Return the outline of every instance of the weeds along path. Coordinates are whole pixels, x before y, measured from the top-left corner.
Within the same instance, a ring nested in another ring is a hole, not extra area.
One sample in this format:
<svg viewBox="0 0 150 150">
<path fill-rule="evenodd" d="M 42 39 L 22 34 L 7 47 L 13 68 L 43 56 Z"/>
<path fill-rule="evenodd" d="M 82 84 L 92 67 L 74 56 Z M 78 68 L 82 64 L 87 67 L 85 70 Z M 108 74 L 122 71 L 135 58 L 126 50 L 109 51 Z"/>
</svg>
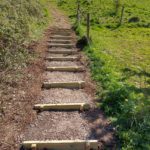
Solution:
<svg viewBox="0 0 150 150">
<path fill-rule="evenodd" d="M 41 102 L 34 106 L 35 111 L 37 111 L 37 117 L 31 124 L 27 126 L 25 130 L 21 136 L 22 145 L 21 149 L 41 149 L 68 150 L 78 150 L 103 149 L 106 145 L 113 149 L 114 142 L 113 129 L 109 122 L 101 111 L 102 110 L 97 109 L 94 103 L 94 87 L 92 82 L 87 68 L 85 56 L 76 47 L 76 38 L 66 17 L 63 15 L 56 9 L 52 7 L 52 13 L 54 22 L 52 27 L 49 29 L 50 33 L 48 36 L 49 38 L 47 42 L 47 50 L 45 53 L 45 71 L 43 75 L 44 79 L 42 86 L 41 97 Z"/>
</svg>

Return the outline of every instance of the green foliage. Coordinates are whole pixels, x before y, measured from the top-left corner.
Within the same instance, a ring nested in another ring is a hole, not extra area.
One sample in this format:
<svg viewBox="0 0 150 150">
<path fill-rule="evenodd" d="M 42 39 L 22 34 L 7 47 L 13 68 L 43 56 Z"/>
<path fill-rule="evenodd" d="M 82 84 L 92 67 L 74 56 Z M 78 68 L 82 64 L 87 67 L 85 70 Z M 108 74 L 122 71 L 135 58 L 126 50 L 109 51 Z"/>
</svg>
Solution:
<svg viewBox="0 0 150 150">
<path fill-rule="evenodd" d="M 101 105 L 100 106 L 104 109 L 106 114 L 112 117 L 117 119 L 111 121 L 116 126 L 117 132 L 122 144 L 122 149 L 146 149 L 148 150 L 149 142 L 150 124 L 150 108 L 149 104 L 150 102 L 148 98 L 146 97 L 149 95 L 144 95 L 143 90 L 142 90 L 138 88 L 134 85 L 130 85 L 123 81 L 120 76 L 119 71 L 115 66 L 115 61 L 106 53 L 98 48 L 94 48 L 93 46 L 90 48 L 85 48 L 85 52 L 89 57 L 91 61 L 91 64 L 92 76 L 95 81 L 97 81 L 97 96 L 102 99 L 100 101 Z M 103 88 L 103 92 L 102 93 L 101 87 Z"/>
<path fill-rule="evenodd" d="M 150 96 L 150 69 L 149 67 L 150 53 L 149 49 L 150 45 L 149 39 L 150 31 L 150 22 L 149 18 L 150 12 L 149 8 L 150 2 L 146 0 L 138 1 L 140 0 L 121 0 L 117 14 L 116 11 L 115 0 L 96 0 L 87 7 L 81 3 L 81 11 L 82 17 L 80 26 L 76 27 L 76 33 L 81 37 L 85 35 L 86 28 L 85 25 L 86 21 L 85 16 L 87 11 L 91 13 L 91 37 L 92 41 L 91 45 L 84 48 L 84 51 L 90 59 L 90 66 L 93 78 L 97 84 L 97 96 L 100 100 L 99 106 L 103 109 L 110 118 L 116 128 L 116 132 L 120 140 L 122 150 L 149 150 L 150 148 Z M 70 14 L 70 18 L 74 21 L 76 16 L 76 0 L 69 0 L 71 1 L 64 0 L 64 3 L 60 6 Z M 122 27 L 118 27 L 118 23 L 120 18 L 121 8 L 124 4 L 125 10 Z"/>
<path fill-rule="evenodd" d="M 150 5 L 150 1 L 145 0 L 141 1 L 135 0 L 120 0 L 120 3 L 116 14 L 116 0 L 90 0 L 92 1 L 85 0 L 81 0 L 80 3 L 81 14 L 83 23 L 85 22 L 86 12 L 90 12 L 90 13 L 92 17 L 92 23 L 93 25 L 97 25 L 101 27 L 105 27 L 112 28 L 117 27 L 119 23 L 121 15 L 121 10 L 123 5 L 125 8 L 125 10 L 123 18 L 123 25 L 127 27 L 150 27 L 150 20 L 149 15 L 150 17 L 150 11 L 148 6 Z M 77 0 L 61 0 L 61 7 L 67 10 L 71 16 L 75 14 L 76 12 L 76 4 Z M 130 22 L 130 18 L 131 19 L 135 17 L 136 17 L 140 18 L 136 21 Z"/>
<path fill-rule="evenodd" d="M 46 2 L 47 1 L 43 2 L 39 0 L 38 1 L 26 0 L 11 0 L 5 1 L 7 0 L 1 0 L 0 3 L 0 68 L 1 68 L 5 69 L 9 67 L 10 68 L 14 67 L 14 65 L 21 65 L 21 64 L 26 62 L 27 60 L 28 53 L 26 49 L 26 47 L 28 44 L 38 34 L 37 32 L 41 33 L 42 30 L 44 26 L 46 26 L 49 15 L 47 9 Z"/>
</svg>

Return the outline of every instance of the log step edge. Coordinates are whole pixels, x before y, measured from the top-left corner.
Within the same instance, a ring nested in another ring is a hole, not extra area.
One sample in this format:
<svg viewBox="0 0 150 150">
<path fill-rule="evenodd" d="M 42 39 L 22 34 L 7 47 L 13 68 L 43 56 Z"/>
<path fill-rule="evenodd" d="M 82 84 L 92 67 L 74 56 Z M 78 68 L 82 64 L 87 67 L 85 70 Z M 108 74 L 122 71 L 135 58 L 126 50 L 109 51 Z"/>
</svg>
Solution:
<svg viewBox="0 0 150 150">
<path fill-rule="evenodd" d="M 85 82 L 83 81 L 79 81 L 77 82 L 51 82 L 53 83 L 49 82 L 44 82 L 42 86 L 42 88 L 50 89 L 51 88 L 62 88 L 77 89 L 81 89 L 85 87 Z"/>
<path fill-rule="evenodd" d="M 43 111 L 54 110 L 73 110 L 82 111 L 86 111 L 90 109 L 90 105 L 86 103 L 62 103 L 60 104 L 38 104 L 34 105 L 34 109 L 37 110 Z"/>
<path fill-rule="evenodd" d="M 79 57 L 47 57 L 46 60 L 53 61 L 74 61 L 79 59 Z"/>
<path fill-rule="evenodd" d="M 47 52 L 57 54 L 77 54 L 78 52 L 79 51 L 71 50 L 47 50 Z"/>
<path fill-rule="evenodd" d="M 85 70 L 83 67 L 77 66 L 68 66 L 64 67 L 48 67 L 47 66 L 46 71 L 57 71 L 66 72 L 64 71 L 69 72 L 81 72 Z"/>
<path fill-rule="evenodd" d="M 49 149 L 58 150 L 90 150 L 90 149 L 94 150 L 98 150 L 98 140 L 68 140 L 56 141 L 58 140 L 52 141 L 48 141 L 49 140 L 45 141 L 24 141 L 22 144 L 22 145 L 25 149 L 29 149 L 36 150 L 45 148 Z"/>
</svg>

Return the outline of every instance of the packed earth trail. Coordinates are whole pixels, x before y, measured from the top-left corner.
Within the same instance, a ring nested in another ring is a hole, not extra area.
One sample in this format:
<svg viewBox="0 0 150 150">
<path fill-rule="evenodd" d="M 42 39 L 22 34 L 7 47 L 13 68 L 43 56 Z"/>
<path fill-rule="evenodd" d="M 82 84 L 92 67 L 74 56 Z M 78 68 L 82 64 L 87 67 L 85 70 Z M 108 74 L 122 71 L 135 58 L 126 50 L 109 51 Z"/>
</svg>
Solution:
<svg viewBox="0 0 150 150">
<path fill-rule="evenodd" d="M 76 37 L 66 17 L 60 12 L 56 9 L 52 8 L 53 22 L 54 20 L 53 27 L 50 27 L 48 36 L 47 47 L 44 58 L 45 64 L 45 71 L 43 75 L 44 80 L 43 81 L 41 89 L 41 94 L 40 103 L 38 100 L 37 105 L 33 106 L 33 107 L 37 113 L 36 119 L 28 125 L 24 131 L 21 135 L 21 147 L 20 149 L 24 150 L 28 149 L 37 150 L 49 149 L 56 150 L 93 150 L 104 149 L 104 147 L 109 147 L 109 149 L 115 149 L 114 138 L 114 133 L 113 128 L 110 123 L 104 115 L 102 111 L 95 106 L 94 98 L 95 94 L 94 85 L 90 78 L 90 74 L 88 68 L 87 58 L 76 47 Z"/>
</svg>

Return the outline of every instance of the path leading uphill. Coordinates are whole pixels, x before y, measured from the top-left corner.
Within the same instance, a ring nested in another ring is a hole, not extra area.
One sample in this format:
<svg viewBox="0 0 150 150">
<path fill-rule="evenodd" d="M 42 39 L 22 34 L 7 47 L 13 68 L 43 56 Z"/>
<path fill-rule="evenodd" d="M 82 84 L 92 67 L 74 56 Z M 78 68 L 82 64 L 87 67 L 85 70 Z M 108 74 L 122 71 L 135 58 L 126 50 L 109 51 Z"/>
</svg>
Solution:
<svg viewBox="0 0 150 150">
<path fill-rule="evenodd" d="M 94 87 L 89 74 L 88 68 L 85 57 L 76 46 L 76 36 L 72 30 L 68 20 L 56 9 L 52 8 L 52 13 L 54 22 L 53 26 L 49 30 L 50 34 L 48 36 L 49 38 L 47 42 L 47 50 L 45 53 L 45 71 L 43 75 L 44 78 L 42 86 L 41 97 L 40 103 L 34 106 L 35 111 L 37 111 L 37 116 L 35 120 L 25 129 L 21 136 L 22 145 L 21 149 L 44 150 L 42 149 L 59 150 L 88 150 L 92 149 L 95 150 L 102 149 L 107 145 L 110 149 L 114 149 L 113 142 L 114 144 L 113 129 L 109 122 L 104 115 L 101 110 L 97 109 L 95 105 L 94 98 Z"/>
</svg>

